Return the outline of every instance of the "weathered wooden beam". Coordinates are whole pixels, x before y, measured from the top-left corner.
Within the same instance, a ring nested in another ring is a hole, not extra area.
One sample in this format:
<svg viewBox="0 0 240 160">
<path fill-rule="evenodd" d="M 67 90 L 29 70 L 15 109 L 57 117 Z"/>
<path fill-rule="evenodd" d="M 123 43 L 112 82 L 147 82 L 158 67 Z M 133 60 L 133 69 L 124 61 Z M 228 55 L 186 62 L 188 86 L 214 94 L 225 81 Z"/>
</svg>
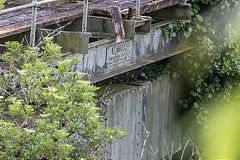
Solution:
<svg viewBox="0 0 240 160">
<path fill-rule="evenodd" d="M 82 33 L 88 32 L 87 31 L 87 23 L 88 9 L 88 0 L 84 0 L 83 16 L 82 25 Z"/>
<path fill-rule="evenodd" d="M 80 53 L 87 54 L 88 52 L 89 38 L 91 34 L 87 32 L 85 33 L 78 32 L 62 31 L 58 31 L 57 36 L 54 37 L 54 42 L 60 45 L 61 46 L 63 51 L 71 52 L 76 53 Z M 41 35 L 46 36 L 50 33 L 54 31 L 55 30 L 49 29 L 38 29 L 37 34 L 38 36 L 36 37 L 40 37 Z"/>
<path fill-rule="evenodd" d="M 115 38 L 115 34 L 100 32 L 91 32 L 91 37 L 96 38 L 100 38 L 113 39 Z"/>
<path fill-rule="evenodd" d="M 135 30 L 137 34 L 143 34 L 150 33 L 151 29 L 151 17 L 143 16 L 139 16 L 141 17 L 137 17 L 133 19 L 135 22 L 135 28 L 136 28 Z"/>
<path fill-rule="evenodd" d="M 107 17 L 111 17 L 111 15 L 110 11 L 106 10 L 97 9 L 97 8 L 93 10 L 93 15 L 103 16 Z"/>
<path fill-rule="evenodd" d="M 185 0 L 157 0 L 159 1 L 155 1 L 143 4 L 142 6 L 141 4 L 140 10 L 140 14 L 144 14 L 152 12 L 158 10 L 165 8 L 185 2 Z M 129 7 L 129 10 L 131 10 L 132 14 L 133 15 L 129 15 L 128 13 L 128 17 L 132 17 L 136 16 L 136 7 Z"/>
<path fill-rule="evenodd" d="M 69 10 L 66 12 L 58 12 L 58 11 L 53 15 L 45 17 L 47 16 L 45 16 L 37 17 L 37 27 L 40 28 L 44 26 L 52 25 L 58 23 L 74 19 L 75 18 L 82 17 L 82 10 L 81 8 L 77 8 L 75 9 Z M 15 24 L 10 27 L 10 26 L 0 28 L 0 38 L 8 37 L 9 36 L 14 35 L 25 32 L 30 30 L 31 26 L 31 19 L 24 21 L 24 23 Z M 91 14 L 91 11 L 89 11 L 89 14 Z M 51 11 L 51 10 L 52 9 L 48 10 Z"/>
<path fill-rule="evenodd" d="M 140 17 L 141 7 L 140 9 L 141 4 L 140 6 L 141 0 L 136 0 L 136 17 Z"/>
<path fill-rule="evenodd" d="M 31 20 L 26 17 L 31 17 L 30 14 L 30 7 L 32 7 L 32 3 L 27 6 L 23 6 L 29 8 L 29 9 L 24 9 L 16 12 L 16 8 L 10 10 L 15 12 L 11 14 L 15 15 L 17 16 L 12 16 L 8 14 L 2 14 L 7 12 L 5 10 L 1 12 L 1 17 L 8 17 L 6 18 L 0 18 L 0 38 L 6 37 L 29 31 L 31 27 Z M 74 18 L 82 17 L 83 13 L 83 7 L 82 3 L 77 3 L 70 7 L 62 8 L 51 8 L 47 7 L 39 9 L 37 20 L 37 27 L 42 27 L 62 22 L 70 20 Z M 130 18 L 135 14 L 136 8 L 136 0 L 130 0 L 127 1 L 123 0 L 115 1 L 109 0 L 92 0 L 91 4 L 89 7 L 89 15 L 97 11 L 106 13 L 107 17 L 111 17 L 110 13 L 111 7 L 120 6 L 122 16 Z M 141 2 L 141 15 L 147 13 L 174 5 L 175 5 L 185 1 L 183 0 L 145 0 Z M 53 1 L 57 1 L 55 0 L 47 0 L 48 2 Z M 44 2 L 46 1 L 39 1 L 40 4 Z M 127 14 L 129 16 L 123 16 Z M 128 12 L 132 12 L 132 14 Z M 62 1 L 60 0 L 57 2 Z"/>
<path fill-rule="evenodd" d="M 88 16 L 87 23 L 87 31 L 90 32 L 97 32 L 106 33 L 115 34 L 114 32 L 112 20 L 111 18 L 104 17 L 92 16 Z M 81 25 L 82 27 L 82 18 L 78 18 L 74 20 L 73 21 L 70 25 L 65 27 L 65 30 L 68 31 L 73 31 L 77 32 L 82 31 Z"/>
<path fill-rule="evenodd" d="M 105 38 L 109 38 L 113 36 L 111 35 L 115 35 L 114 26 L 112 22 L 112 19 L 107 17 L 92 16 L 88 16 L 88 29 L 87 27 L 88 32 L 93 33 L 92 35 L 94 38 L 96 34 L 97 37 Z M 123 26 L 125 34 L 125 38 L 128 39 L 133 39 L 135 35 L 135 24 L 133 20 L 123 20 Z M 78 18 L 73 21 L 71 25 L 70 25 L 65 28 L 68 31 L 82 31 L 80 30 L 82 29 L 77 26 L 81 26 L 81 18 Z"/>
<path fill-rule="evenodd" d="M 33 47 L 35 46 L 35 42 L 36 30 L 36 25 L 37 11 L 37 6 L 35 5 L 32 7 L 32 15 L 31 24 L 30 39 L 30 46 Z M 36 4 L 37 4 L 37 0 L 33 0 L 32 4 Z"/>
<path fill-rule="evenodd" d="M 125 20 L 123 21 L 125 32 L 125 38 L 128 39 L 134 40 L 134 38 L 136 33 L 135 28 L 135 21 L 133 20 Z"/>
<path fill-rule="evenodd" d="M 151 28 L 154 29 L 160 27 L 165 26 L 174 22 L 176 21 L 174 20 L 165 20 L 163 21 L 151 24 Z"/>
<path fill-rule="evenodd" d="M 114 21 L 110 18 L 106 17 L 92 16 L 88 16 L 88 29 L 87 27 L 88 32 L 93 33 L 92 35 L 94 38 L 96 34 L 97 37 L 106 38 L 104 37 L 109 38 L 113 36 L 111 35 L 120 35 L 120 37 L 127 39 L 134 39 L 134 37 L 136 33 L 141 34 L 149 33 L 151 29 L 151 17 L 143 16 L 140 17 L 135 19 L 134 18 L 130 20 L 122 20 L 123 26 L 120 25 L 116 27 L 112 21 Z M 79 26 L 81 26 L 81 18 L 78 19 L 75 19 L 72 23 L 72 24 L 66 27 L 66 31 L 73 31 L 77 32 L 82 30 Z M 114 28 L 117 29 L 115 28 L 120 27 L 120 29 L 115 31 Z M 117 18 L 120 18 L 120 14 L 119 17 Z"/>
<path fill-rule="evenodd" d="M 155 11 L 152 12 L 145 15 L 151 16 L 153 19 L 158 20 L 167 20 L 184 21 L 189 21 L 191 18 L 191 5 L 187 4 L 183 4 L 185 5 L 177 5 L 170 7 Z"/>
<path fill-rule="evenodd" d="M 33 7 L 34 6 L 40 6 L 44 4 L 53 3 L 51 2 L 55 2 L 58 0 L 43 0 L 45 1 L 41 1 L 36 3 L 32 3 L 24 5 L 23 5 L 16 7 L 2 10 L 1 12 L 0 10 L 0 15 L 3 14 L 11 12 L 19 11 L 20 10 Z"/>
<path fill-rule="evenodd" d="M 76 53 L 80 53 L 87 54 L 88 52 L 88 47 L 90 34 L 88 33 L 73 32 L 69 32 L 63 31 L 56 37 L 56 43 L 60 45 L 62 48 L 62 50 L 71 52 Z"/>
<path fill-rule="evenodd" d="M 116 37 L 115 38 L 116 43 L 120 43 L 122 40 L 123 39 L 125 38 L 125 33 L 122 19 L 120 11 L 120 8 L 118 7 L 112 7 L 111 12 L 113 26 Z"/>
</svg>

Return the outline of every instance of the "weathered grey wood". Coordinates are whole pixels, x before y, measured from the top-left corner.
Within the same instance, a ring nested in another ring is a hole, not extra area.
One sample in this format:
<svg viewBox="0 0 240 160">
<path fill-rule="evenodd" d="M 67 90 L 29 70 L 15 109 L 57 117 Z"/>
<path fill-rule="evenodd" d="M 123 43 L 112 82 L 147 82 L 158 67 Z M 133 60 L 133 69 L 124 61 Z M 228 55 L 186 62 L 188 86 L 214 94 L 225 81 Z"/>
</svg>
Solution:
<svg viewBox="0 0 240 160">
<path fill-rule="evenodd" d="M 30 46 L 33 47 L 34 47 L 35 43 L 36 28 L 36 24 L 37 12 L 37 8 L 36 3 L 37 5 L 37 0 L 33 0 L 32 4 L 36 4 L 32 7 L 32 14 L 31 25 L 30 40 Z"/>
<path fill-rule="evenodd" d="M 82 33 L 88 32 L 87 31 L 87 23 L 88 9 L 88 0 L 84 0 L 83 16 L 82 25 Z"/>
<path fill-rule="evenodd" d="M 114 39 L 115 38 L 115 34 L 108 33 L 98 32 L 91 32 L 91 37 L 98 38 L 105 38 L 110 39 L 108 38 Z"/>
<path fill-rule="evenodd" d="M 187 4 L 183 5 L 177 5 L 166 8 L 148 13 L 145 15 L 151 16 L 153 19 L 158 20 L 168 20 L 185 21 L 189 21 L 191 18 L 191 5 Z"/>
<path fill-rule="evenodd" d="M 43 0 L 45 1 L 41 1 L 37 3 L 33 3 L 19 6 L 17 7 L 7 9 L 0 11 L 0 15 L 5 14 L 11 12 L 19 11 L 20 10 L 33 7 L 34 6 L 42 6 L 40 5 L 51 3 L 56 1 L 58 0 Z"/>
<path fill-rule="evenodd" d="M 57 34 L 58 35 L 54 37 L 54 42 L 60 45 L 61 46 L 63 51 L 65 51 L 75 53 L 87 54 L 88 52 L 89 38 L 91 35 L 91 34 L 87 32 L 83 33 L 79 32 L 61 31 L 56 31 Z M 37 37 L 40 38 L 41 34 L 43 36 L 48 36 L 49 34 L 50 33 L 54 31 L 55 30 L 49 29 L 38 29 L 37 33 Z"/>
<path fill-rule="evenodd" d="M 127 19 L 130 20 L 132 18 L 133 14 L 133 9 L 131 8 L 129 8 L 128 11 Z"/>
<path fill-rule="evenodd" d="M 87 30 L 88 32 L 92 32 L 97 33 L 97 32 L 104 33 L 115 34 L 114 32 L 112 20 L 111 18 L 95 16 L 88 16 L 87 25 Z M 81 32 L 82 30 L 83 29 L 79 26 L 82 26 L 82 18 L 77 18 L 70 24 L 72 25 L 66 26 L 65 30 L 68 31 L 72 31 Z"/>
<path fill-rule="evenodd" d="M 140 17 L 136 17 L 138 18 L 134 19 L 135 21 L 136 29 L 136 33 L 141 34 L 143 34 L 150 33 L 151 29 L 151 17 L 142 16 Z M 138 25 L 138 23 L 141 23 L 141 25 Z"/>
<path fill-rule="evenodd" d="M 37 27 L 41 27 L 54 24 L 65 21 L 73 19 L 82 16 L 82 10 L 81 8 L 73 9 L 60 9 L 56 8 L 52 9 L 47 8 L 48 11 L 54 10 L 52 14 L 47 16 L 42 16 L 37 18 Z M 7 25 L 4 27 L 0 28 L 0 38 L 6 37 L 24 32 L 29 31 L 31 27 L 31 23 L 30 19 L 20 23 L 16 23 L 11 25 Z M 14 18 L 17 19 L 17 17 Z"/>
<path fill-rule="evenodd" d="M 154 29 L 160 27 L 165 26 L 171 23 L 175 22 L 175 20 L 166 20 L 164 21 L 159 22 L 152 24 L 151 23 L 151 28 Z"/>
<path fill-rule="evenodd" d="M 136 0 L 136 17 L 140 17 L 140 11 L 141 7 L 140 9 L 141 4 L 140 6 L 141 1 L 140 0 Z"/>
<path fill-rule="evenodd" d="M 123 38 L 124 39 L 125 37 L 125 33 L 124 29 L 121 15 L 120 10 L 120 8 L 118 7 L 112 7 L 111 11 L 112 19 L 113 26 L 114 30 L 116 36 L 115 39 L 117 43 L 121 42 Z"/>
<path fill-rule="evenodd" d="M 125 34 L 126 35 L 125 38 L 128 39 L 134 40 L 135 34 L 136 34 L 135 29 L 135 24 L 134 20 L 125 20 L 123 24 L 124 24 Z"/>
<path fill-rule="evenodd" d="M 80 3 L 64 8 L 51 8 L 47 7 L 42 10 L 46 11 L 44 15 L 39 16 L 41 17 L 37 17 L 37 27 L 41 27 L 54 24 L 61 22 L 70 20 L 78 17 L 82 17 L 83 11 L 83 5 Z M 15 14 L 12 18 L 0 18 L 0 23 L 2 27 L 0 27 L 0 38 L 6 37 L 28 31 L 31 27 L 31 22 L 29 18 L 22 18 L 23 20 L 19 22 L 19 16 L 25 15 L 30 17 L 31 12 L 27 9 L 23 9 L 25 11 L 16 11 L 10 14 L 12 15 Z M 135 14 L 136 2 L 135 0 L 120 0 L 116 1 L 108 0 L 90 0 L 91 4 L 89 7 L 89 15 L 95 12 L 98 10 L 106 14 L 106 15 L 110 16 L 111 7 L 119 6 L 121 10 L 121 15 L 128 15 L 128 8 L 132 8 L 133 14 Z M 184 0 L 141 0 L 141 14 L 152 12 L 152 11 L 164 8 L 181 3 Z M 4 11 L 6 14 L 2 14 L 2 17 L 10 16 Z M 133 17 L 130 14 L 129 17 Z M 123 16 L 126 17 L 128 16 Z"/>
<path fill-rule="evenodd" d="M 146 3 L 142 4 L 140 8 L 140 14 L 144 14 L 149 13 L 153 11 L 159 10 L 165 8 L 176 5 L 185 1 L 186 0 L 159 0 L 155 1 L 153 0 Z M 132 9 L 132 13 L 131 17 L 137 16 L 136 15 L 136 6 L 131 6 L 133 7 L 128 7 Z"/>
<path fill-rule="evenodd" d="M 88 16 L 88 23 L 87 28 L 88 32 L 92 33 L 93 31 L 93 35 L 91 36 L 98 35 L 111 35 L 109 36 L 115 35 L 114 28 L 114 26 L 112 22 L 112 19 L 107 17 L 92 16 Z M 135 35 L 135 24 L 134 20 L 123 20 L 123 26 L 125 34 L 125 38 L 128 39 L 133 39 Z M 81 22 L 82 22 L 81 18 L 74 20 L 71 25 L 67 26 L 66 29 L 68 31 L 81 31 L 81 28 L 78 27 L 81 26 Z"/>
</svg>

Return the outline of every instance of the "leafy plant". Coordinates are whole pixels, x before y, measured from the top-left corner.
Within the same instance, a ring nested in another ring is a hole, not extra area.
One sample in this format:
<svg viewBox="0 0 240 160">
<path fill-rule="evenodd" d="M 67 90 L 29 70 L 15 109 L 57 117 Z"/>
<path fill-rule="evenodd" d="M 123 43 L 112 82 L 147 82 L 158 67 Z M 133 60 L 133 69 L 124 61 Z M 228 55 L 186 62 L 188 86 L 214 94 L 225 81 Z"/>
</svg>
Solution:
<svg viewBox="0 0 240 160">
<path fill-rule="evenodd" d="M 102 117 L 97 111 L 101 109 L 96 107 L 94 103 L 96 94 L 94 93 L 98 88 L 92 85 L 87 81 L 81 79 L 86 74 L 71 70 L 74 64 L 79 62 L 77 59 L 71 56 L 67 58 L 61 58 L 61 47 L 53 43 L 51 38 L 45 38 L 45 44 L 39 52 L 36 48 L 25 48 L 17 42 L 9 42 L 5 44 L 9 51 L 2 55 L 2 60 L 8 64 L 7 70 L 2 68 L 0 78 L 0 144 L 0 159 L 55 159 L 78 159 L 83 158 L 90 159 L 93 157 L 100 157 L 104 156 L 105 148 L 106 145 L 113 142 L 115 138 L 120 138 L 126 135 L 124 132 L 120 132 L 117 128 L 109 129 L 105 129 L 102 123 Z"/>
<path fill-rule="evenodd" d="M 0 9 L 1 11 L 4 7 L 4 3 L 8 0 L 0 0 Z"/>
<path fill-rule="evenodd" d="M 192 19 L 190 23 L 174 23 L 164 28 L 163 29 L 166 35 L 172 38 L 176 36 L 178 32 L 182 32 L 184 36 L 190 40 L 190 45 L 192 45 L 193 49 L 175 57 L 171 66 L 173 71 L 178 73 L 188 86 L 189 93 L 184 99 L 180 100 L 181 108 L 183 110 L 191 109 L 195 124 L 198 124 L 203 131 L 204 135 L 209 135 L 216 136 L 217 132 L 215 131 L 216 127 L 212 126 L 209 121 L 217 118 L 215 112 L 222 109 L 220 106 L 227 103 L 229 108 L 233 109 L 233 107 L 240 107 L 232 104 L 240 104 L 240 97 L 236 96 L 236 92 L 239 93 L 240 85 L 239 81 L 240 79 L 240 43 L 239 34 L 236 29 L 233 19 L 237 18 L 237 12 L 239 12 L 239 0 L 193 0 L 188 2 L 192 4 Z M 190 128 L 189 134 L 192 135 L 193 139 L 196 140 L 194 136 L 198 134 L 195 127 Z M 202 146 L 201 142 L 196 145 Z"/>
</svg>

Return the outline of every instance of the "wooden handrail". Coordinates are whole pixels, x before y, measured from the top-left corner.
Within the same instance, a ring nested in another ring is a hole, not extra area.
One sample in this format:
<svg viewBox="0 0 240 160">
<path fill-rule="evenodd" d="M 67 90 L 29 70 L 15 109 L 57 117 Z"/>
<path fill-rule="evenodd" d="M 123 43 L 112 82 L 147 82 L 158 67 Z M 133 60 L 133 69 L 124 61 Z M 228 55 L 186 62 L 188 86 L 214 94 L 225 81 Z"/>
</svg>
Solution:
<svg viewBox="0 0 240 160">
<path fill-rule="evenodd" d="M 0 10 L 0 15 L 3 14 L 16 11 L 23 9 L 30 8 L 34 6 L 40 6 L 44 4 L 55 2 L 58 0 L 43 0 L 45 1 L 41 1 L 36 3 L 32 3 L 24 5 L 23 5 L 16 7 L 2 10 L 1 12 Z"/>
</svg>

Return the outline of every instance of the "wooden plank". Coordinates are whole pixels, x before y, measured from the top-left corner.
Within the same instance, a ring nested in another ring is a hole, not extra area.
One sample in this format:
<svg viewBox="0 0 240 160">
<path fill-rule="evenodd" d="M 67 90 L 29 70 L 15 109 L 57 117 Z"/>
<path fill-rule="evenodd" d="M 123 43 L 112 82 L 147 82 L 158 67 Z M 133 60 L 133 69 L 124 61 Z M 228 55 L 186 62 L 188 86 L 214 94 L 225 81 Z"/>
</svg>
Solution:
<svg viewBox="0 0 240 160">
<path fill-rule="evenodd" d="M 179 4 L 180 3 L 184 2 L 184 0 L 157 0 L 159 1 L 154 1 L 150 3 L 147 3 L 143 5 L 141 5 L 141 11 L 140 13 L 142 14 L 149 13 L 153 11 L 159 10 L 165 8 L 175 5 Z M 135 7 L 130 7 L 132 11 L 132 15 L 128 15 L 132 17 L 135 16 L 137 15 L 135 15 L 136 13 L 136 7 L 134 6 Z"/>
<path fill-rule="evenodd" d="M 31 9 L 24 9 L 19 11 L 18 11 L 1 15 L 0 20 L 0 38 L 2 38 L 17 34 L 24 32 L 31 30 L 30 29 Z M 45 7 L 37 8 L 40 10 L 37 19 L 37 27 L 41 27 L 54 24 L 61 22 L 67 21 L 75 18 L 82 17 L 83 10 L 82 9 L 82 4 L 77 4 L 70 7 L 60 8 L 53 8 Z M 130 18 L 135 15 L 135 7 L 136 3 L 135 0 L 120 0 L 116 1 L 108 0 L 88 0 L 92 3 L 89 6 L 89 15 L 97 12 L 98 11 L 102 13 L 99 15 L 105 14 L 111 17 L 111 7 L 119 7 L 121 12 L 122 16 Z M 185 0 L 141 0 L 141 14 L 152 12 L 152 11 L 168 7 L 174 5 L 179 4 Z M 131 15 L 127 16 L 130 7 Z"/>
<path fill-rule="evenodd" d="M 154 29 L 160 27 L 165 26 L 174 22 L 176 21 L 174 20 L 166 20 L 164 21 L 159 22 L 152 24 L 151 23 L 151 28 Z"/>
<path fill-rule="evenodd" d="M 31 20 L 32 17 L 31 16 L 31 9 L 29 9 L 30 12 L 28 12 L 28 9 L 26 12 L 23 12 L 19 15 L 11 16 L 10 18 L 10 16 L 4 19 L 0 20 L 1 21 L 0 28 L 2 28 L 7 27 L 12 25 L 13 27 L 16 24 L 24 23 L 25 22 Z M 42 9 L 38 10 L 37 18 L 45 17 L 47 16 L 55 13 L 55 11 L 50 9 L 44 10 L 45 9 Z"/>
<path fill-rule="evenodd" d="M 122 40 L 123 39 L 125 38 L 125 33 L 124 29 L 121 15 L 120 10 L 120 8 L 118 7 L 112 7 L 111 12 L 112 20 L 114 28 L 114 30 L 116 37 L 115 36 L 116 43 L 120 43 Z"/>
<path fill-rule="evenodd" d="M 48 16 L 39 17 L 37 20 L 37 27 L 40 28 L 44 26 L 50 25 L 65 21 L 73 19 L 78 17 L 82 17 L 82 8 L 75 8 L 75 9 L 59 12 L 55 13 L 57 14 L 52 14 Z M 0 28 L 0 38 L 2 38 L 17 34 L 30 30 L 30 20 L 26 20 L 28 21 L 24 21 L 24 23 L 21 23 L 6 27 Z M 91 13 L 90 10 L 89 12 Z"/>
<path fill-rule="evenodd" d="M 23 5 L 16 7 L 2 10 L 1 12 L 0 10 L 0 14 L 2 14 L 18 11 L 24 9 L 33 7 L 34 6 L 39 6 L 45 4 L 51 3 L 56 1 L 58 0 L 45 0 L 38 2 L 34 3 L 30 3 L 30 4 Z"/>
<path fill-rule="evenodd" d="M 153 19 L 158 20 L 168 20 L 185 21 L 189 21 L 191 18 L 191 5 L 183 4 L 178 4 L 180 5 L 175 5 L 170 7 L 148 13 L 145 15 L 151 16 Z"/>
</svg>

